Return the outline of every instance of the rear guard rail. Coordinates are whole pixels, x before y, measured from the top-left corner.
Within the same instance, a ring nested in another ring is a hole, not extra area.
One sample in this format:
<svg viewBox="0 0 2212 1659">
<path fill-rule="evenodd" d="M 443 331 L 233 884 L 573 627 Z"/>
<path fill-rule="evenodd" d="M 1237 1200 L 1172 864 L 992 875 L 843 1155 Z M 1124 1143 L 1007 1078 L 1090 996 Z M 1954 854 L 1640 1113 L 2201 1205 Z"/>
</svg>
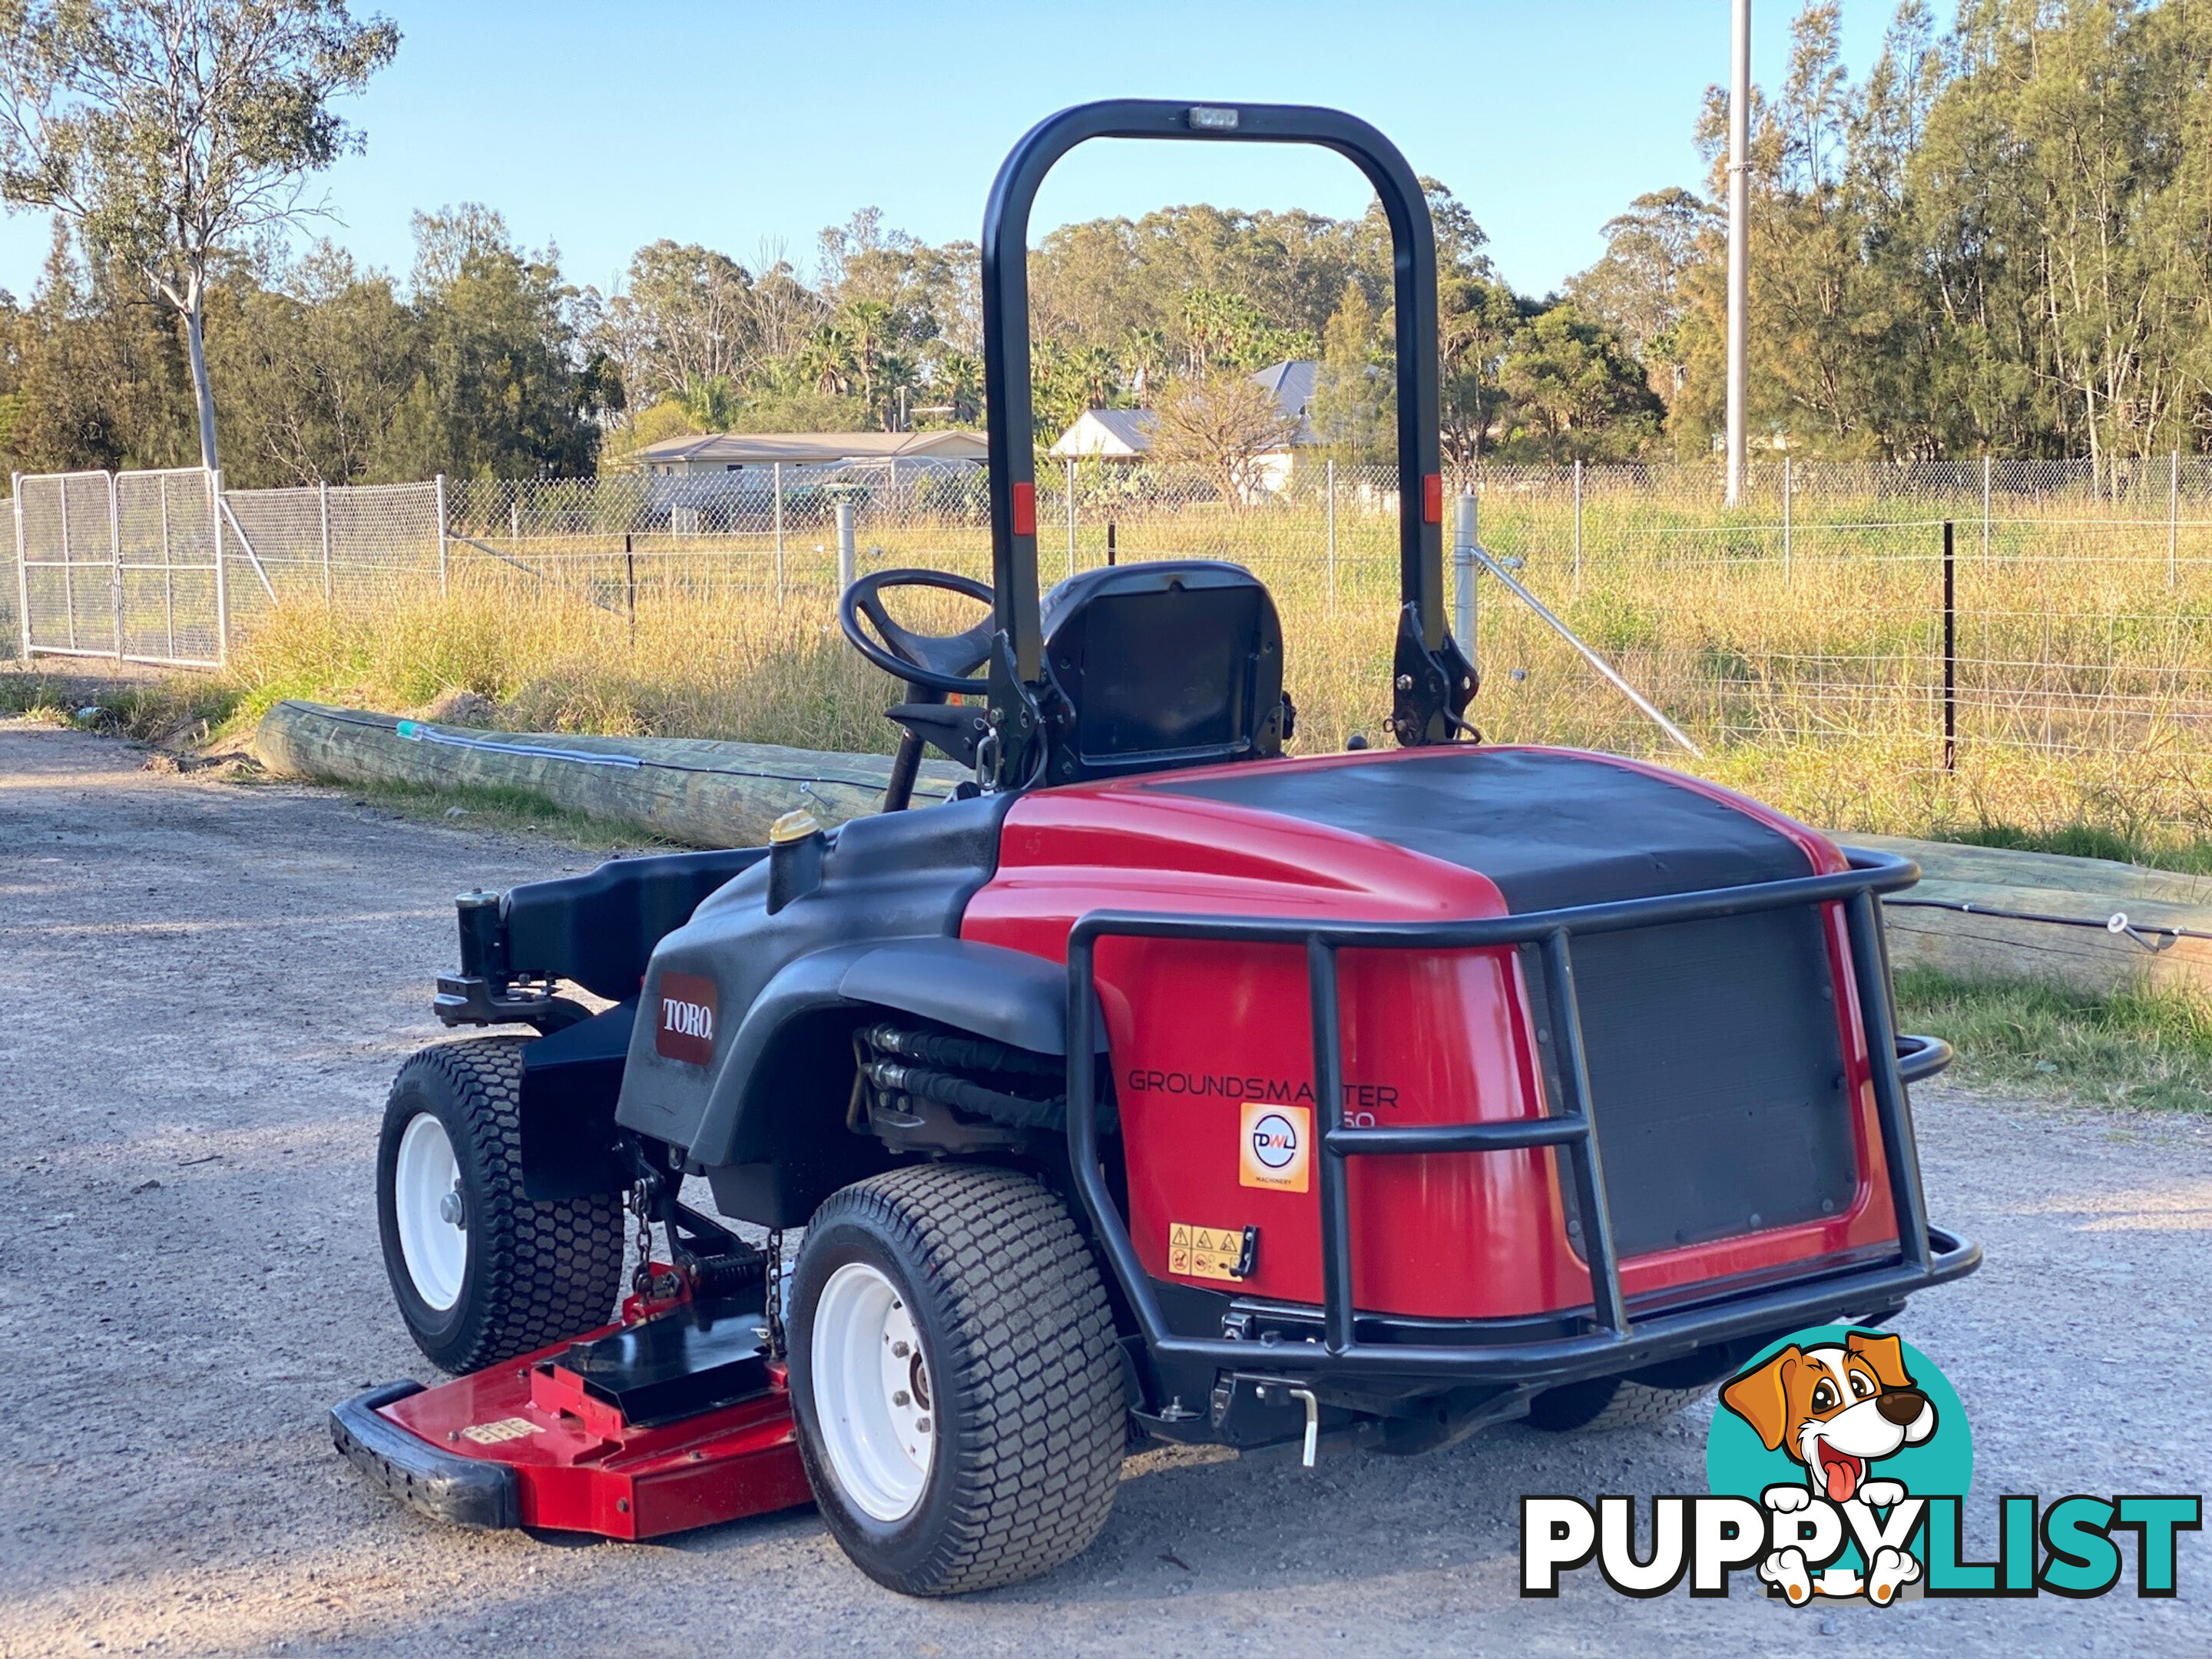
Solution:
<svg viewBox="0 0 2212 1659">
<path fill-rule="evenodd" d="M 1894 854 L 1847 848 L 1848 871 L 1747 885 L 1443 924 L 1374 922 L 1320 925 L 1286 920 L 1097 910 L 1080 918 L 1069 936 L 1067 1130 L 1076 1188 L 1154 1358 L 1240 1369 L 1258 1358 L 1251 1342 L 1174 1334 L 1100 1168 L 1095 1064 L 1096 942 L 1109 936 L 1304 945 L 1308 957 L 1316 1103 L 1337 1102 L 1340 1121 L 1322 1127 L 1319 1167 L 1323 1272 L 1322 1340 L 1269 1344 L 1264 1363 L 1274 1373 L 1430 1376 L 1460 1382 L 1528 1382 L 1632 1368 L 1700 1346 L 1873 1308 L 1970 1272 L 1980 1262 L 1979 1247 L 1929 1224 L 1905 1085 L 1942 1070 L 1952 1052 L 1940 1039 L 1898 1036 L 1876 895 L 1912 885 L 1920 877 L 1916 863 Z M 1899 1234 L 1899 1258 L 1631 1321 L 1622 1291 L 1592 1106 L 1571 949 L 1571 938 L 1831 902 L 1844 905 L 1853 979 L 1870 1060 L 1877 1117 Z M 1505 1152 L 1550 1146 L 1565 1151 L 1575 1182 L 1593 1297 L 1586 1334 L 1494 1343 L 1479 1340 L 1486 1322 L 1465 1321 L 1469 1342 L 1454 1346 L 1358 1340 L 1354 1301 L 1347 1161 L 1352 1157 Z M 1371 1129 L 1344 1126 L 1338 953 L 1344 949 L 1480 949 L 1537 945 L 1559 1041 L 1560 1098 L 1543 1118 Z"/>
</svg>

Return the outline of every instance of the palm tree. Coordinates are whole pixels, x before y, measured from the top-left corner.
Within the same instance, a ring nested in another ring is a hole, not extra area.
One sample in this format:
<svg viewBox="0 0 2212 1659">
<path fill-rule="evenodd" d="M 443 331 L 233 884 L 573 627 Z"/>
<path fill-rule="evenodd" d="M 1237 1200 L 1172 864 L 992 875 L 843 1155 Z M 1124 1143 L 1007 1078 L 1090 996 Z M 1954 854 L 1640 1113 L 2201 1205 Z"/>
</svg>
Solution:
<svg viewBox="0 0 2212 1659">
<path fill-rule="evenodd" d="M 889 305 L 878 300 L 854 300 L 842 308 L 837 319 L 848 342 L 862 404 L 872 415 L 878 409 L 878 387 L 885 360 L 903 333 L 901 316 Z"/>
<path fill-rule="evenodd" d="M 980 418 L 982 408 L 982 371 L 978 357 L 939 343 L 930 361 L 927 385 L 933 400 L 949 408 L 955 423 L 971 422 Z"/>
<path fill-rule="evenodd" d="M 821 324 L 802 345 L 795 361 L 799 374 L 823 393 L 841 397 L 849 395 L 858 368 L 851 338 L 836 320 Z"/>
</svg>

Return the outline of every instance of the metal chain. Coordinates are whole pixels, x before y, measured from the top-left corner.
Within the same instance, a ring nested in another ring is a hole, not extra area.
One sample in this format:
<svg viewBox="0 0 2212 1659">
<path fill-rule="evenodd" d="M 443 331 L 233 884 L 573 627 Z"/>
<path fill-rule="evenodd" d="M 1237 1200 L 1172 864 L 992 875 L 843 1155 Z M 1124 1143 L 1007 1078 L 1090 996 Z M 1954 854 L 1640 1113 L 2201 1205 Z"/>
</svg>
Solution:
<svg viewBox="0 0 2212 1659">
<path fill-rule="evenodd" d="M 781 1304 L 782 1299 L 781 1269 L 782 1235 L 781 1229 L 769 1229 L 766 1239 L 766 1280 L 765 1312 L 769 1332 L 769 1353 L 772 1359 L 781 1360 L 787 1354 Z"/>
<path fill-rule="evenodd" d="M 641 1178 L 633 1185 L 629 1201 L 636 1214 L 638 1224 L 636 1241 L 637 1263 L 632 1277 L 632 1291 L 641 1297 L 649 1297 L 654 1289 L 652 1266 L 653 1234 L 650 1216 L 650 1194 L 647 1182 Z"/>
</svg>

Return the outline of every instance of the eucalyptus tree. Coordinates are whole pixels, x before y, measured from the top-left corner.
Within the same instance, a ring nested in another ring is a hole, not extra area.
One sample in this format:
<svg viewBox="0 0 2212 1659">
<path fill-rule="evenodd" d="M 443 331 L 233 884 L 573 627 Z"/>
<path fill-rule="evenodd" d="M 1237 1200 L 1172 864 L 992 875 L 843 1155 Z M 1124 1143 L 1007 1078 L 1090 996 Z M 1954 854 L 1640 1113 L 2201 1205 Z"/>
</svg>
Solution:
<svg viewBox="0 0 2212 1659">
<path fill-rule="evenodd" d="M 0 195 L 10 208 L 52 210 L 76 229 L 96 264 L 125 264 L 183 325 L 194 389 L 203 465 L 219 465 L 213 401 L 203 329 L 212 269 L 325 209 L 307 195 L 308 178 L 362 145 L 362 135 L 331 111 L 333 100 L 358 92 L 396 53 L 400 32 L 381 15 L 356 21 L 343 0 L 0 0 Z"/>
</svg>

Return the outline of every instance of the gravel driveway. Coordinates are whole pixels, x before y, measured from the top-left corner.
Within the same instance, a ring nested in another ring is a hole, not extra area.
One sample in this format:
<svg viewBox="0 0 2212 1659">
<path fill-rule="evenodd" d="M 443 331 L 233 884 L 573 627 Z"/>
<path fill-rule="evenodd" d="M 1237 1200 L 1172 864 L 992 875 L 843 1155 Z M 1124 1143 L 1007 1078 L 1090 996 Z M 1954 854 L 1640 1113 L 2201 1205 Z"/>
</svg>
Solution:
<svg viewBox="0 0 2212 1659">
<path fill-rule="evenodd" d="M 1801 1642 L 1833 1651 L 2212 1653 L 2212 1534 L 2182 1539 L 2180 1600 L 2093 1601 L 1931 1602 L 1799 1613 L 1738 1583 L 1727 1601 L 1631 1601 L 1577 1574 L 1555 1603 L 1516 1596 L 1519 1494 L 1704 1491 L 1702 1413 L 1652 1429 L 1565 1440 L 1514 1427 L 1425 1459 L 1342 1458 L 1309 1474 L 1287 1462 L 1153 1454 L 1133 1462 L 1109 1529 L 1086 1555 L 1044 1581 L 949 1604 L 896 1599 L 848 1567 L 810 1510 L 648 1546 L 573 1546 L 439 1530 L 369 1489 L 330 1449 L 325 1408 L 371 1381 L 426 1372 L 391 1306 L 376 1248 L 370 1173 L 378 1110 L 401 1057 L 441 1034 L 427 1011 L 430 977 L 453 953 L 452 893 L 582 868 L 593 858 L 550 843 L 402 822 L 329 792 L 228 785 L 142 771 L 140 750 L 89 734 L 0 720 L 0 1085 L 10 1131 L 0 1194 L 0 1653 L 746 1654 L 1361 1654 L 1760 1652 Z M 1932 1206 L 1987 1245 L 1984 1272 L 1912 1307 L 1900 1328 L 1942 1364 L 1972 1410 L 1979 1459 L 1969 1537 L 1986 1547 L 1997 1493 L 2201 1492 L 2212 1486 L 2212 1337 L 2204 1321 L 2212 1214 L 2212 1125 L 1927 1091 L 1918 1107 Z"/>
</svg>

